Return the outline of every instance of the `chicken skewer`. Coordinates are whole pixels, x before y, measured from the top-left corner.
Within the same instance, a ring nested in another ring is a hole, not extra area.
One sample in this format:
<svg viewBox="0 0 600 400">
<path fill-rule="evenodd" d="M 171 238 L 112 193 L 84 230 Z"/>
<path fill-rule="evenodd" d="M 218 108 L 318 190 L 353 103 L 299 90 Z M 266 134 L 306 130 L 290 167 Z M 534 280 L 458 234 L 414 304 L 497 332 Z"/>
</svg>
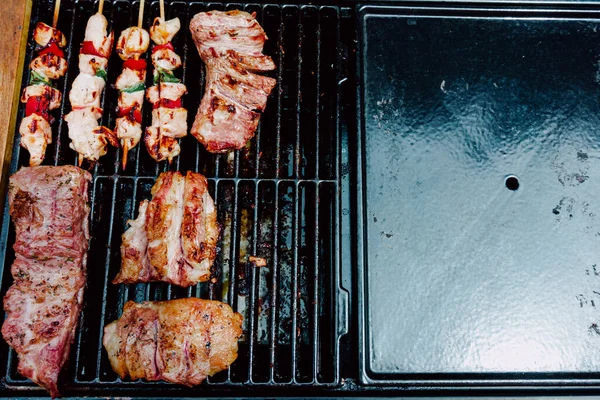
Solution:
<svg viewBox="0 0 600 400">
<path fill-rule="evenodd" d="M 166 21 L 164 15 L 164 5 L 162 0 L 160 2 L 161 16 L 156 18 L 150 30 L 150 37 L 155 44 L 152 49 L 152 60 L 154 67 L 154 85 L 147 90 L 146 95 L 147 100 L 153 105 L 152 118 L 152 125 L 146 129 L 144 141 L 149 154 L 158 162 L 167 159 L 170 163 L 180 152 L 180 147 L 177 139 L 187 135 L 187 110 L 182 107 L 181 97 L 187 93 L 186 86 L 174 75 L 173 71 L 181 66 L 181 59 L 174 51 L 171 41 L 180 29 L 180 20 L 176 18 Z"/>
<path fill-rule="evenodd" d="M 118 102 L 117 113 L 118 117 L 116 122 L 115 133 L 123 150 L 122 159 L 122 168 L 125 169 L 127 160 L 128 151 L 139 143 L 142 133 L 141 126 L 146 74 L 146 61 L 139 58 L 147 51 L 149 44 L 149 34 L 145 29 L 141 28 L 143 19 L 144 0 L 141 0 L 138 18 L 138 26 L 125 29 L 121 34 L 117 42 L 116 50 L 119 56 L 124 60 L 122 73 L 117 79 L 115 86 L 120 92 Z"/>
<path fill-rule="evenodd" d="M 102 0 L 99 5 L 98 12 L 88 20 L 79 57 L 79 75 L 75 78 L 69 95 L 72 111 L 64 117 L 68 125 L 70 142 L 70 147 L 77 152 L 79 165 L 86 159 L 93 163 L 106 153 L 108 144 L 118 147 L 118 142 L 113 132 L 105 126 L 99 126 L 98 121 L 102 116 L 102 110 L 100 106 L 100 98 L 105 86 L 106 76 L 106 70 L 114 39 L 113 32 L 107 33 L 107 20 L 102 14 L 103 4 Z"/>
<path fill-rule="evenodd" d="M 21 102 L 26 103 L 26 114 L 20 124 L 19 131 L 21 138 L 20 145 L 30 152 L 29 166 L 36 166 L 41 164 L 45 156 L 47 145 L 52 143 L 52 133 L 51 124 L 55 119 L 50 115 L 50 111 L 59 107 L 61 103 L 62 95 L 51 82 L 65 75 L 67 68 L 67 62 L 62 49 L 66 44 L 66 38 L 56 27 L 60 5 L 60 0 L 56 1 L 52 28 L 43 22 L 38 22 L 34 31 L 34 40 L 38 46 L 37 56 L 30 64 L 31 73 L 28 86 L 22 91 Z"/>
</svg>

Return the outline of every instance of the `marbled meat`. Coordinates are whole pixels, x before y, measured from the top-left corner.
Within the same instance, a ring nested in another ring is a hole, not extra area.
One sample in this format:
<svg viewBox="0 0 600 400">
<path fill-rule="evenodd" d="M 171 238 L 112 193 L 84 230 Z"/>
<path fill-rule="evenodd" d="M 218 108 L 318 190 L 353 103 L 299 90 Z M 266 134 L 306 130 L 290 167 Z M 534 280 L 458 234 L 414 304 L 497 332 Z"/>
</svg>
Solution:
<svg viewBox="0 0 600 400">
<path fill-rule="evenodd" d="M 163 281 L 185 287 L 208 280 L 210 276 L 210 269 L 216 256 L 216 246 L 219 236 L 219 226 L 217 222 L 215 205 L 208 191 L 208 183 L 205 177 L 199 173 L 189 172 L 184 176 L 178 172 L 167 172 L 160 175 L 151 191 L 153 198 L 149 201 L 145 200 L 140 203 L 138 217 L 134 220 L 129 221 L 129 227 L 122 236 L 121 255 L 121 269 L 112 283 L 127 283 Z"/>
<path fill-rule="evenodd" d="M 10 177 L 9 188 L 10 215 L 15 225 L 16 239 L 14 246 L 16 257 L 11 269 L 14 282 L 4 298 L 4 306 L 7 316 L 2 328 L 2 334 L 6 341 L 18 354 L 18 372 L 48 390 L 53 397 L 59 396 L 57 383 L 59 374 L 68 357 L 82 305 L 84 287 L 86 282 L 86 264 L 89 234 L 88 225 L 88 184 L 91 179 L 91 174 L 74 166 L 38 166 L 23 168 Z"/>
<path fill-rule="evenodd" d="M 267 37 L 264 31 L 255 18 L 255 14 L 235 10 L 226 12 L 215 11 L 197 13 L 190 22 L 190 28 L 194 42 L 207 70 L 207 80 L 205 93 L 201 101 L 191 132 L 210 152 L 217 153 L 244 147 L 247 141 L 253 137 L 258 125 L 261 112 L 265 109 L 267 98 L 276 84 L 276 79 L 256 74 L 276 69 L 271 57 L 262 54 L 262 50 Z"/>
<path fill-rule="evenodd" d="M 107 325 L 104 330 L 103 342 L 113 369 L 122 379 L 128 376 L 133 380 L 142 378 L 151 381 L 163 380 L 190 386 L 200 384 L 205 378 L 228 368 L 237 359 L 238 339 L 242 333 L 242 315 L 233 312 L 230 306 L 222 302 L 192 298 L 186 298 L 168 301 L 135 303 L 131 301 L 126 303 L 121 318 Z"/>
</svg>

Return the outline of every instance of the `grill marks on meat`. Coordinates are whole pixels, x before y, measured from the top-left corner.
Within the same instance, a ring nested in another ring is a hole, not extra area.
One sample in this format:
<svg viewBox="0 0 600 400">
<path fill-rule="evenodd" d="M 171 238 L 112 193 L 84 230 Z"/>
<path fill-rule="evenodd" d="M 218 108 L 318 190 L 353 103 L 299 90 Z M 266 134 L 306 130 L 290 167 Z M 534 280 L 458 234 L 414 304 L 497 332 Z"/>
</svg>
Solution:
<svg viewBox="0 0 600 400">
<path fill-rule="evenodd" d="M 189 172 L 184 176 L 178 172 L 168 172 L 160 175 L 152 189 L 152 200 L 141 202 L 137 219 L 129 222 L 130 228 L 122 235 L 121 256 L 121 269 L 112 283 L 127 283 L 163 281 L 186 287 L 209 279 L 211 266 L 216 256 L 216 246 L 219 235 L 219 230 L 214 203 L 208 192 L 208 183 L 205 177 L 197 173 Z"/>
<path fill-rule="evenodd" d="M 103 343 L 114 371 L 122 378 L 129 375 L 133 380 L 141 378 L 151 381 L 161 380 L 190 386 L 200 384 L 205 378 L 228 368 L 237 358 L 238 345 L 237 341 L 242 332 L 242 315 L 233 312 L 229 305 L 216 301 L 188 298 L 159 302 L 145 302 L 137 304 L 130 301 L 126 303 L 121 318 L 105 326 Z"/>
<path fill-rule="evenodd" d="M 190 23 L 190 30 L 200 56 L 206 65 L 207 73 L 206 90 L 194 122 L 191 132 L 210 152 L 223 152 L 233 149 L 240 149 L 253 137 L 259 122 L 260 112 L 264 111 L 268 97 L 276 83 L 275 79 L 254 73 L 269 71 L 276 68 L 271 58 L 261 53 L 267 36 L 252 14 L 236 10 L 226 12 L 216 11 L 197 13 Z"/>
<path fill-rule="evenodd" d="M 184 210 L 181 228 L 182 248 L 183 256 L 189 268 L 183 270 L 183 279 L 192 282 L 207 280 L 210 273 L 210 268 L 216 256 L 216 246 L 219 236 L 219 230 L 214 203 L 207 190 L 207 181 L 204 176 L 194 173 L 187 173 L 185 180 L 185 187 L 183 203 Z"/>
<path fill-rule="evenodd" d="M 9 289 L 4 299 L 4 307 L 7 317 L 2 327 L 2 335 L 10 346 L 14 348 L 19 357 L 18 372 L 47 389 L 54 398 L 59 395 L 57 386 L 58 376 L 67 359 L 81 308 L 85 283 L 86 255 L 89 236 L 88 231 L 88 216 L 89 212 L 87 188 L 92 175 L 74 166 L 52 167 L 42 166 L 21 169 L 10 178 L 9 189 L 10 214 L 15 224 L 16 240 L 14 247 L 16 258 L 11 268 L 14 283 Z"/>
</svg>

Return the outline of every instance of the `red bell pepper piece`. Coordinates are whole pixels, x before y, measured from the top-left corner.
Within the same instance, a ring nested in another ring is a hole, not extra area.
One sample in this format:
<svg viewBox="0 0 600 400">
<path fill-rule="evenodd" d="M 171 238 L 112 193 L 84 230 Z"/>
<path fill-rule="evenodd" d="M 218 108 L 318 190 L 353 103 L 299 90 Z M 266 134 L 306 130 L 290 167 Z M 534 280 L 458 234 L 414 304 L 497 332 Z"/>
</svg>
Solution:
<svg viewBox="0 0 600 400">
<path fill-rule="evenodd" d="M 124 68 L 128 68 L 134 70 L 145 70 L 147 65 L 146 60 L 142 59 L 137 59 L 139 60 L 133 59 L 128 59 L 124 62 L 123 66 Z"/>
<path fill-rule="evenodd" d="M 168 44 L 160 45 L 155 45 L 152 49 L 152 54 L 153 54 L 157 51 L 163 49 L 169 49 L 173 51 L 174 51 L 174 48 L 171 42 L 166 43 Z"/>
<path fill-rule="evenodd" d="M 64 58 L 64 52 L 62 51 L 54 40 L 51 40 L 46 47 L 42 48 L 39 52 L 39 56 L 41 56 L 48 53 L 53 54 L 62 58 Z"/>
<path fill-rule="evenodd" d="M 93 55 L 103 57 L 107 58 L 97 50 L 94 45 L 92 41 L 84 41 L 81 46 L 80 53 L 82 54 Z"/>
<path fill-rule="evenodd" d="M 117 113 L 118 117 L 126 117 L 137 122 L 141 124 L 142 120 L 142 116 L 141 111 L 138 107 L 130 107 L 120 108 L 121 107 L 117 108 Z"/>
<path fill-rule="evenodd" d="M 182 107 L 182 103 L 181 99 L 174 100 L 166 99 L 161 99 L 157 102 L 153 104 L 153 109 L 158 109 L 156 108 L 162 107 L 171 109 L 180 108 Z"/>
<path fill-rule="evenodd" d="M 50 100 L 42 96 L 32 96 L 28 98 L 26 105 L 26 116 L 29 116 L 34 113 L 39 115 L 49 122 L 50 122 L 49 108 Z"/>
</svg>

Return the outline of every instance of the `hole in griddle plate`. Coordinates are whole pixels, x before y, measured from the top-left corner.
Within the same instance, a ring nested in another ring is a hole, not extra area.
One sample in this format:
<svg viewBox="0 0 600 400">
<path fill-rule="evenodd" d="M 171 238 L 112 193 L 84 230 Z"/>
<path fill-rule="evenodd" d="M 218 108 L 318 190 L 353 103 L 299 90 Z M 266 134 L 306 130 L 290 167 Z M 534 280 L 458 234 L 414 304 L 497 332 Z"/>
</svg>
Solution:
<svg viewBox="0 0 600 400">
<path fill-rule="evenodd" d="M 519 189 L 520 183 L 518 178 L 517 177 L 513 175 L 509 175 L 505 180 L 505 184 L 506 188 L 512 191 L 515 191 Z"/>
</svg>

